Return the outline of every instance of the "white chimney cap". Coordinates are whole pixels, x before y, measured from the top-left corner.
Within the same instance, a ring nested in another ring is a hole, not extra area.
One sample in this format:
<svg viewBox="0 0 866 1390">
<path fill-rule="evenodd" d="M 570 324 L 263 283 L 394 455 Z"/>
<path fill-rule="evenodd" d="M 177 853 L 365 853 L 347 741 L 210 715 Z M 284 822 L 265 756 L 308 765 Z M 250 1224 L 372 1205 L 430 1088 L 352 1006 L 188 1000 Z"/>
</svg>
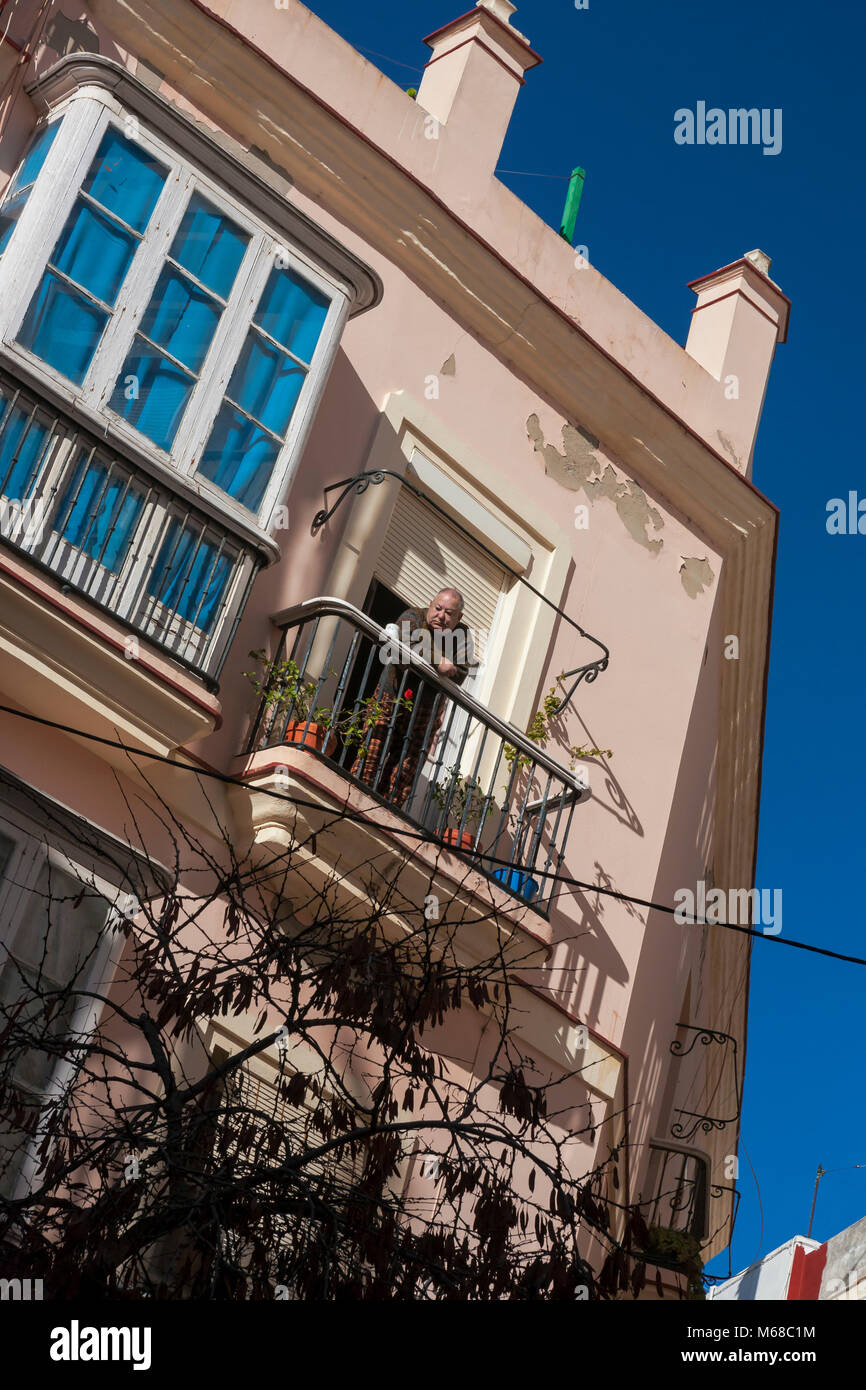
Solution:
<svg viewBox="0 0 866 1390">
<path fill-rule="evenodd" d="M 765 253 L 758 248 L 744 254 L 744 259 L 753 264 L 758 271 L 768 278 L 771 264 L 771 258 Z"/>
<path fill-rule="evenodd" d="M 517 6 L 509 0 L 476 0 L 476 7 L 486 8 L 504 23 L 509 24 L 511 16 L 515 13 Z"/>
</svg>

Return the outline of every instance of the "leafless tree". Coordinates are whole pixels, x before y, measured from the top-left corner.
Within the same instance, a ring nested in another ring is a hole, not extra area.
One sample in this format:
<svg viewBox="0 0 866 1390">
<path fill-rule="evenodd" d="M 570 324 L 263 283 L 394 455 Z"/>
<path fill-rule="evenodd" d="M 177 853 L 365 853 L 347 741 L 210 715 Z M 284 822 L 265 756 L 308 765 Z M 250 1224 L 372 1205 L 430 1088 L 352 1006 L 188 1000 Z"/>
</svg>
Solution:
<svg viewBox="0 0 866 1390">
<path fill-rule="evenodd" d="M 237 851 L 211 800 L 213 833 L 199 833 L 172 810 L 153 784 L 127 803 L 129 853 L 81 823 L 74 862 L 101 865 L 99 872 L 45 873 L 30 893 L 28 952 L 6 945 L 0 965 L 0 1258 L 3 1273 L 43 1278 L 47 1297 L 64 1298 L 503 1300 L 606 1298 L 640 1292 L 645 1265 L 628 1254 L 646 1238 L 640 1212 L 615 1202 L 616 1150 L 584 1172 L 598 1117 L 573 1098 L 581 1074 L 546 1076 L 519 1040 L 513 998 L 514 957 L 496 943 L 484 958 L 465 958 L 459 922 L 436 921 L 426 901 L 412 904 L 370 864 L 364 902 L 352 910 L 327 886 L 305 891 L 303 839 L 271 854 Z M 104 879 L 117 890 L 106 926 L 93 940 L 79 931 L 77 953 L 52 966 L 52 921 L 70 921 L 105 894 Z M 470 1066 L 451 1055 L 452 1038 L 468 1018 L 480 1039 Z M 37 811 L 47 845 L 55 828 L 42 803 Z"/>
</svg>

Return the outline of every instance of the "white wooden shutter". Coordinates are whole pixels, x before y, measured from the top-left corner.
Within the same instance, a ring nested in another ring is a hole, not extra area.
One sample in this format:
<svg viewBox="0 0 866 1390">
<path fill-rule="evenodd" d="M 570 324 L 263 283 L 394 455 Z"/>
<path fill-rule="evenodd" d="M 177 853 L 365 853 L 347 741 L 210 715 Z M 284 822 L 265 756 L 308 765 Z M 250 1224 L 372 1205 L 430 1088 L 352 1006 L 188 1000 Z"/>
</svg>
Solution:
<svg viewBox="0 0 866 1390">
<path fill-rule="evenodd" d="M 452 587 L 460 591 L 464 599 L 463 623 L 473 632 L 476 660 L 483 660 L 498 601 L 506 578 L 506 571 L 425 501 L 406 488 L 401 488 L 375 569 L 375 577 L 410 605 L 425 610 L 434 596 L 443 588 Z"/>
</svg>

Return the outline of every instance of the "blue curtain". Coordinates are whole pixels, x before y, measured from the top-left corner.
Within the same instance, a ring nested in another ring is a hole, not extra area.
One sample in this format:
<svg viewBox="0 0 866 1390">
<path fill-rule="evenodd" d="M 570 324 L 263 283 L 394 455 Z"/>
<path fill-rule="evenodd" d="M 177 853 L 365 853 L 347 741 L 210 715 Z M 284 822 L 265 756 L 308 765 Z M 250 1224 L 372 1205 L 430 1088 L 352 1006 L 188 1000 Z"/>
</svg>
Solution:
<svg viewBox="0 0 866 1390">
<path fill-rule="evenodd" d="M 308 368 L 293 359 L 311 362 L 329 307 L 329 300 L 292 270 L 275 268 L 270 274 L 228 386 L 228 390 L 197 470 L 249 509 L 258 510 L 303 386 Z"/>
<path fill-rule="evenodd" d="M 173 259 L 224 300 L 228 298 L 249 243 L 249 236 L 228 218 L 197 193 L 193 193 L 170 251 Z"/>
<path fill-rule="evenodd" d="M 0 256 L 6 248 L 21 212 L 62 122 L 55 121 L 36 136 L 18 172 L 6 190 L 0 215 Z"/>
<path fill-rule="evenodd" d="M 110 402 L 113 409 L 160 448 L 169 451 L 194 384 L 194 378 L 136 336 L 133 348 L 125 363 Z"/>
<path fill-rule="evenodd" d="M 54 267 L 105 304 L 113 307 L 138 243 L 137 239 L 108 217 L 82 200 L 78 200 L 67 221 L 52 257 Z"/>
<path fill-rule="evenodd" d="M 114 573 L 122 564 L 143 506 L 143 497 L 121 477 L 108 479 L 108 467 L 93 460 L 88 464 L 82 454 L 61 502 L 56 525 L 66 540 L 100 562 L 105 568 Z"/>
<path fill-rule="evenodd" d="M 201 290 L 190 280 L 172 267 L 165 267 L 161 273 L 153 295 L 142 320 L 141 333 L 158 345 L 164 348 L 194 373 L 200 370 L 218 322 L 222 306 L 207 293 Z"/>
<path fill-rule="evenodd" d="M 222 300 L 195 284 L 185 272 L 168 263 L 162 270 L 132 348 L 117 381 L 110 404 L 113 409 L 159 447 L 169 452 L 198 373 L 202 366 L 224 307 Z M 213 288 L 216 293 L 227 296 L 243 258 L 249 237 L 198 195 L 193 195 L 169 254 Z M 188 375 L 158 349 L 163 348 L 188 369 Z"/>
<path fill-rule="evenodd" d="M 198 471 L 252 511 L 258 511 L 281 444 L 253 421 L 249 420 L 228 403 L 224 402 L 221 408 L 200 462 Z"/>
<path fill-rule="evenodd" d="M 109 316 L 49 270 L 43 276 L 29 307 L 19 335 L 19 342 L 76 384 L 81 385 Z"/>
<path fill-rule="evenodd" d="M 26 314 L 18 339 L 22 344 L 77 385 L 82 383 L 109 316 L 76 287 L 113 306 L 139 240 L 79 196 L 54 250 L 49 268 L 44 274 Z M 111 126 L 104 136 L 83 185 L 92 198 L 139 233 L 145 230 L 168 171 L 137 145 Z M 61 270 L 74 284 L 65 283 L 54 271 Z"/>
<path fill-rule="evenodd" d="M 47 434 L 47 427 L 34 420 L 27 430 L 27 424 L 30 414 L 19 406 L 11 407 L 9 401 L 0 394 L 0 490 L 3 496 L 22 502 L 30 495 L 37 477 L 39 461 Z"/>
<path fill-rule="evenodd" d="M 169 527 L 148 587 L 149 594 L 203 631 L 210 632 L 231 570 L 232 558 L 224 554 L 217 559 L 218 545 L 201 538 L 199 532 L 181 531 L 181 523 L 174 519 Z"/>
<path fill-rule="evenodd" d="M 124 137 L 118 129 L 110 125 L 103 138 L 83 184 L 83 189 L 100 204 L 139 233 L 143 233 L 149 221 L 169 171 L 139 144 Z"/>
<path fill-rule="evenodd" d="M 311 362 L 330 304 L 329 299 L 290 269 L 275 269 L 270 275 L 253 320 L 278 342 L 307 364 Z"/>
<path fill-rule="evenodd" d="M 301 367 L 252 328 L 248 334 L 227 390 L 227 397 L 278 437 L 283 438 L 286 432 L 306 375 L 306 369 Z"/>
</svg>

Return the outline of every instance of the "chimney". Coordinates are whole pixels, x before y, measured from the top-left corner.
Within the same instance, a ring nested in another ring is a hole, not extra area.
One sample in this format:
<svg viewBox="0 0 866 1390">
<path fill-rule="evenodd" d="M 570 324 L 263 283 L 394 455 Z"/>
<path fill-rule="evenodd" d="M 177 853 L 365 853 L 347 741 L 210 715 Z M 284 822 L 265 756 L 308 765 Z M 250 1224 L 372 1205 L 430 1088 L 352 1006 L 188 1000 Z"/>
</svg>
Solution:
<svg viewBox="0 0 866 1390">
<path fill-rule="evenodd" d="M 686 352 L 720 382 L 724 409 L 718 433 L 722 447 L 743 474 L 750 477 L 753 449 L 776 344 L 786 342 L 790 302 L 769 276 L 770 258 L 760 250 L 753 250 L 738 261 L 689 284 L 697 297 L 686 347 Z"/>
<path fill-rule="evenodd" d="M 523 85 L 525 72 L 543 61 L 530 47 L 527 39 L 509 24 L 516 7 L 510 0 L 478 0 L 475 8 L 423 40 L 433 50 L 416 96 L 419 106 L 461 140 L 474 177 L 491 175 L 498 161 L 519 88 Z"/>
</svg>

